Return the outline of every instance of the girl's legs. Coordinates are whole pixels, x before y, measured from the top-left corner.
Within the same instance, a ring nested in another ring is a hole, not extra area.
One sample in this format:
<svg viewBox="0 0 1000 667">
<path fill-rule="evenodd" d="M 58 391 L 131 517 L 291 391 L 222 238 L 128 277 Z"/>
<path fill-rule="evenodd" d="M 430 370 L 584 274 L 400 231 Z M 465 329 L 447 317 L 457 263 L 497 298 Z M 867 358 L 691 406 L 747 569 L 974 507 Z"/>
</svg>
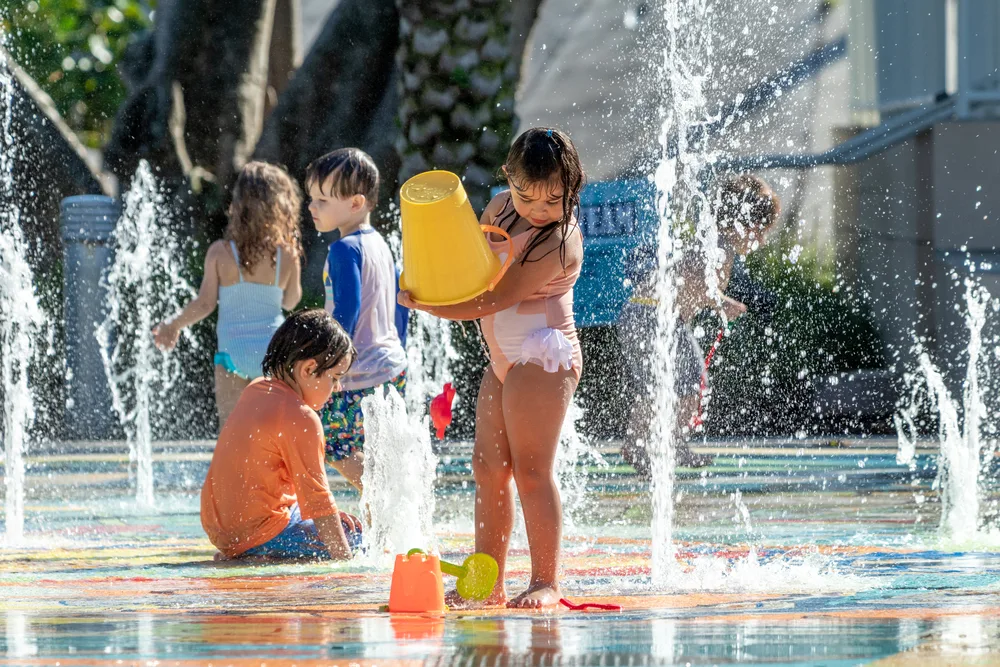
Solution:
<svg viewBox="0 0 1000 667">
<path fill-rule="evenodd" d="M 223 366 L 216 364 L 215 369 L 215 391 L 216 401 L 219 418 L 219 429 L 220 433 L 242 392 L 250 382 L 227 370 Z"/>
<path fill-rule="evenodd" d="M 532 574 L 528 589 L 509 602 L 508 606 L 522 608 L 537 608 L 559 604 L 558 570 L 561 545 L 562 513 L 561 502 L 554 474 L 554 463 L 564 419 L 577 385 L 577 380 L 573 371 L 548 372 L 536 363 L 516 364 L 507 374 L 503 388 L 503 412 L 514 476 L 524 515 L 532 563 Z"/>
<path fill-rule="evenodd" d="M 514 518 L 514 504 L 511 483 L 513 473 L 510 453 L 503 416 L 503 400 L 504 386 L 497 378 L 492 369 L 488 367 L 485 372 L 477 400 L 475 438 L 472 465 L 476 488 L 475 523 L 475 552 L 487 553 L 495 558 L 499 566 L 499 575 L 493 592 L 486 604 L 501 604 L 506 602 L 505 575 L 505 564 Z M 457 594 L 449 598 L 449 604 L 460 603 Z"/>
</svg>

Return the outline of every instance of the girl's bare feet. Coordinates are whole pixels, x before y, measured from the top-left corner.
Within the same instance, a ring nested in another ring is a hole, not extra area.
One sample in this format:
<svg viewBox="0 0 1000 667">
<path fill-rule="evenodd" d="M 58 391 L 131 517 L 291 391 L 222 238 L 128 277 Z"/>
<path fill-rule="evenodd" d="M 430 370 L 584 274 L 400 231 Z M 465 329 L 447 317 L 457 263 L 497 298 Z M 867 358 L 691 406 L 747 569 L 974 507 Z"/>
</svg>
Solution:
<svg viewBox="0 0 1000 667">
<path fill-rule="evenodd" d="M 217 562 L 222 561 L 228 561 L 232 559 L 221 552 L 222 551 L 217 551 L 212 559 Z"/>
<path fill-rule="evenodd" d="M 452 609 L 461 609 L 484 606 L 501 606 L 508 602 L 505 589 L 501 588 L 492 593 L 487 599 L 480 601 L 472 600 L 468 600 L 460 596 L 456 590 L 452 590 L 445 594 L 445 604 Z"/>
<path fill-rule="evenodd" d="M 558 605 L 561 595 L 557 585 L 550 585 L 546 583 L 538 583 L 532 585 L 525 591 L 514 598 L 507 603 L 507 608 L 526 609 L 541 609 Z"/>
</svg>

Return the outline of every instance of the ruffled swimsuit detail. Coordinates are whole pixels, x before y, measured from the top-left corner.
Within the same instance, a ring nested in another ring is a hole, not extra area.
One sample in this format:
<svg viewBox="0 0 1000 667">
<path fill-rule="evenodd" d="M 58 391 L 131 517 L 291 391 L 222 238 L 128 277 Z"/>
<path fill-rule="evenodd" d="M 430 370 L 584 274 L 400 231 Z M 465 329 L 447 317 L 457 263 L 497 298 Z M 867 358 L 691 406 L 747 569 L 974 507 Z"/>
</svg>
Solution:
<svg viewBox="0 0 1000 667">
<path fill-rule="evenodd" d="M 582 372 L 583 360 L 573 312 L 573 288 L 581 272 L 578 265 L 562 272 L 537 292 L 514 306 L 481 319 L 481 327 L 488 346 L 491 366 L 501 384 L 514 364 L 534 363 L 543 367 L 547 372 L 554 373 L 560 370 L 573 370 L 578 381 Z M 515 261 L 520 261 L 535 231 L 529 230 L 512 237 Z M 486 238 L 493 251 L 505 262 L 509 246 L 506 240 L 494 241 L 488 233 Z M 581 234 L 574 218 L 571 222 L 571 234 Z M 509 200 L 491 223 L 503 215 L 511 205 Z"/>
</svg>

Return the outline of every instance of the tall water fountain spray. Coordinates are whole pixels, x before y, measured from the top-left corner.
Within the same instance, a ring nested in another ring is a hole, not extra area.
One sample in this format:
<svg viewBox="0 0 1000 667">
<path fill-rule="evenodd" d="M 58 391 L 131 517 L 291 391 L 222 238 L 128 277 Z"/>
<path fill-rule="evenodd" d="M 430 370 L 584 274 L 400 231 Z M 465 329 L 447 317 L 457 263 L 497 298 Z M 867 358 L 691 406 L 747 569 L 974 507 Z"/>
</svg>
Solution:
<svg viewBox="0 0 1000 667">
<path fill-rule="evenodd" d="M 108 314 L 96 331 L 115 410 L 125 433 L 129 448 L 130 463 L 134 466 L 137 502 L 148 509 L 154 502 L 152 454 L 153 431 L 172 415 L 184 371 L 180 355 L 162 353 L 154 346 L 151 330 L 156 323 L 176 313 L 195 293 L 184 276 L 183 253 L 177 238 L 165 223 L 171 219 L 166 199 L 148 164 L 143 160 L 125 197 L 125 208 L 113 234 L 115 260 L 103 279 L 109 302 Z M 183 333 L 191 344 L 196 343 L 188 330 Z"/>
<path fill-rule="evenodd" d="M 406 399 L 407 413 L 420 419 L 427 414 L 429 399 L 441 392 L 444 384 L 450 381 L 450 370 L 452 362 L 458 359 L 458 355 L 451 341 L 451 322 L 419 311 L 412 311 L 410 328 L 406 348 L 408 361 Z"/>
<path fill-rule="evenodd" d="M 25 456 L 29 432 L 34 416 L 34 404 L 29 381 L 29 367 L 35 355 L 35 342 L 44 320 L 35 294 L 31 269 L 27 261 L 27 248 L 21 229 L 21 213 L 16 201 L 14 177 L 14 159 L 17 149 L 12 131 L 14 91 L 13 75 L 4 60 L 0 57 L 0 103 L 2 107 L 2 133 L 0 149 L 0 379 L 3 398 L 2 411 L 2 427 L 4 452 L 5 512 L 5 543 L 15 545 L 22 541 L 24 530 L 24 506 Z"/>
<path fill-rule="evenodd" d="M 980 371 L 987 364 L 989 352 L 983 346 L 983 333 L 991 300 L 989 292 L 970 277 L 966 282 L 966 324 L 969 334 L 967 366 L 961 405 L 952 397 L 943 376 L 926 351 L 918 348 L 918 372 L 905 376 L 911 386 L 911 403 L 902 407 L 895 420 L 901 449 L 897 458 L 902 464 L 911 462 L 915 453 L 915 416 L 919 411 L 918 399 L 925 394 L 932 410 L 938 413 L 940 451 L 936 484 L 941 493 L 943 506 L 940 529 L 943 535 L 956 542 L 963 543 L 976 539 L 984 527 L 981 506 L 983 495 L 982 485 L 984 469 L 988 461 L 984 460 L 985 430 L 989 418 Z"/>
<path fill-rule="evenodd" d="M 667 584 L 674 562 L 672 538 L 677 406 L 675 391 L 678 308 L 677 299 L 677 266 L 686 251 L 705 253 L 706 282 L 713 297 L 718 297 L 718 280 L 716 272 L 718 240 L 714 223 L 708 218 L 701 187 L 701 176 L 712 157 L 689 130 L 705 119 L 707 106 L 704 90 L 711 68 L 711 3 L 707 0 L 665 0 L 663 7 L 663 53 L 661 102 L 660 159 L 654 174 L 659 222 L 656 239 L 658 258 L 657 303 L 657 321 L 654 350 L 656 413 L 649 444 L 652 481 L 652 578 L 655 586 L 662 587 Z M 679 228 L 690 220 L 697 221 L 695 247 L 685 248 L 679 239 Z"/>
</svg>

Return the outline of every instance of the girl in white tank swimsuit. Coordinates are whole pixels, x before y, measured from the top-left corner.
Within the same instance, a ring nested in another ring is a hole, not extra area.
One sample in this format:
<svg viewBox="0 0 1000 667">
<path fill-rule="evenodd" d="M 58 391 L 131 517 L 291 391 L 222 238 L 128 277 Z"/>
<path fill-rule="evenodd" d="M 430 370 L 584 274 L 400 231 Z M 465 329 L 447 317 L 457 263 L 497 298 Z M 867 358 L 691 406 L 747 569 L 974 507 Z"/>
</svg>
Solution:
<svg viewBox="0 0 1000 667">
<path fill-rule="evenodd" d="M 198 295 L 178 314 L 154 328 L 153 333 L 157 346 L 166 351 L 176 346 L 181 330 L 204 319 L 219 307 L 217 330 L 218 349 L 215 355 L 215 388 L 220 430 L 246 385 L 262 374 L 261 365 L 271 336 L 284 320 L 283 310 L 292 310 L 301 299 L 299 221 L 302 196 L 295 181 L 281 168 L 262 162 L 251 162 L 244 167 L 235 184 L 224 238 L 211 244 L 206 255 L 204 273 Z"/>
<path fill-rule="evenodd" d="M 500 227 L 512 237 L 514 262 L 493 290 L 464 303 L 434 308 L 413 302 L 408 293 L 400 292 L 400 304 L 452 320 L 480 320 L 489 349 L 490 366 L 485 372 L 477 402 L 473 470 L 476 483 L 476 551 L 493 555 L 500 567 L 500 575 L 489 602 L 520 608 L 538 608 L 557 605 L 561 595 L 558 579 L 562 515 L 553 469 L 559 434 L 582 371 L 582 358 L 573 315 L 573 289 L 583 261 L 582 238 L 575 215 L 584 178 L 578 154 L 568 136 L 551 128 L 534 128 L 517 137 L 503 167 L 511 189 L 492 199 L 480 221 Z M 532 573 L 528 589 L 508 601 L 504 582 L 505 564 L 514 517 L 513 480 L 521 500 L 531 553 Z M 495 252 L 508 253 L 508 243 L 487 237 Z M 450 604 L 461 604 L 457 595 L 449 595 Z"/>
</svg>

